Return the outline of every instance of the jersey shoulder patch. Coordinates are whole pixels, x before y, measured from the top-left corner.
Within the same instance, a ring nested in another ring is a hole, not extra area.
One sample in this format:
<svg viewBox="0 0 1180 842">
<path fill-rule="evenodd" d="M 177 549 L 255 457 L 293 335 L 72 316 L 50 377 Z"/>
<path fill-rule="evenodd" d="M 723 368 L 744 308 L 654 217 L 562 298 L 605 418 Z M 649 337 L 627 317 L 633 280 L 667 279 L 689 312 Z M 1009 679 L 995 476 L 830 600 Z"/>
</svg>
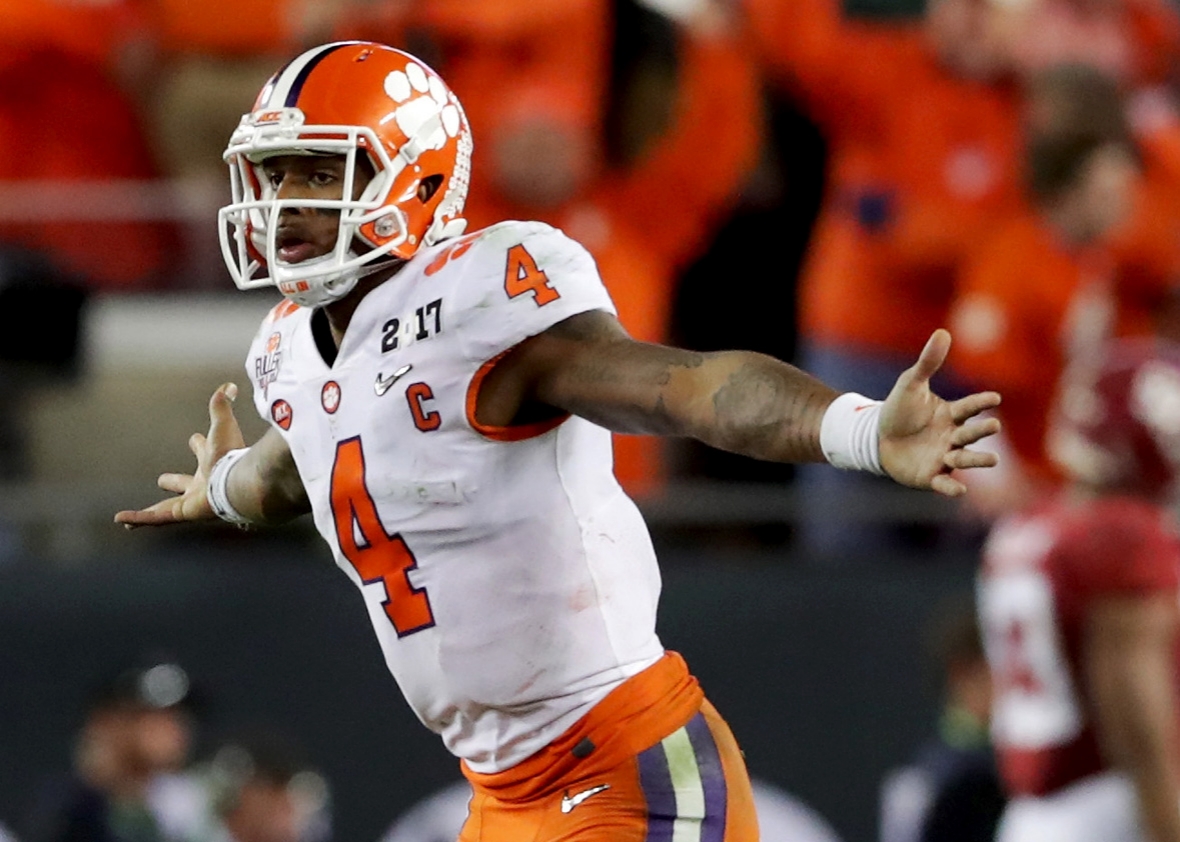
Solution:
<svg viewBox="0 0 1180 842">
<path fill-rule="evenodd" d="M 266 325 L 272 324 L 294 313 L 300 309 L 298 304 L 288 299 L 284 299 L 273 307 L 268 313 L 264 320 L 263 324 Z"/>
<path fill-rule="evenodd" d="M 263 319 L 248 349 L 244 365 L 247 376 L 252 385 L 255 406 L 263 420 L 271 420 L 270 405 L 270 387 L 279 377 L 285 366 L 289 367 L 297 328 L 309 319 L 312 311 L 285 300 L 275 306 Z"/>
<path fill-rule="evenodd" d="M 280 333 L 290 333 L 299 319 L 290 319 L 289 317 L 296 316 L 307 317 L 311 311 L 301 307 L 293 302 L 285 299 L 274 306 L 262 320 L 253 338 L 249 352 L 251 356 L 261 352 L 269 352 L 275 349 L 267 347 L 277 342 Z"/>
</svg>

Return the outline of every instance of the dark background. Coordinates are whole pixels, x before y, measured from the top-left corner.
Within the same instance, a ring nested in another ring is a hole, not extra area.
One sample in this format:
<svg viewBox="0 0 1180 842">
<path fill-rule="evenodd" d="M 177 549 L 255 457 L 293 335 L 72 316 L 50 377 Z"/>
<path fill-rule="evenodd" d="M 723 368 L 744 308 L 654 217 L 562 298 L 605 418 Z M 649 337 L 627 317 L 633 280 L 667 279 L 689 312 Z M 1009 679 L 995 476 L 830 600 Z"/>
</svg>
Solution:
<svg viewBox="0 0 1180 842">
<path fill-rule="evenodd" d="M 226 729 L 260 725 L 295 735 L 331 781 L 337 841 L 374 842 L 400 811 L 458 776 L 456 762 L 410 712 L 385 667 L 355 589 L 316 544 L 232 535 L 215 541 L 140 542 L 140 557 L 98 558 L 78 567 L 16 561 L 0 569 L 0 820 L 18 827 L 39 782 L 69 765 L 70 745 L 87 688 L 128 654 L 153 648 L 173 654 L 190 672 L 208 701 L 198 734 L 205 743 Z M 660 631 L 666 646 L 681 651 L 742 744 L 752 772 L 797 794 L 826 817 L 848 842 L 875 839 L 878 782 L 886 769 L 903 761 L 934 724 L 936 695 L 920 651 L 921 627 L 941 597 L 971 588 L 970 560 L 943 557 L 931 563 L 815 567 L 781 550 L 703 539 L 694 548 L 662 547 L 665 582 Z"/>
</svg>

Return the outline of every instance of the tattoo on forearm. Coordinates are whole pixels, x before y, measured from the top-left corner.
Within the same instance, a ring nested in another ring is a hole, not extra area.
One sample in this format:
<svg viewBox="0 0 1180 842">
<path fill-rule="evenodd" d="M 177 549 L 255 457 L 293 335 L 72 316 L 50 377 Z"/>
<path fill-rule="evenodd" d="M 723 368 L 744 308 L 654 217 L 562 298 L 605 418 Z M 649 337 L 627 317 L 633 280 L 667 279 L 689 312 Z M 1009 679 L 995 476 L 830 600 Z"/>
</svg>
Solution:
<svg viewBox="0 0 1180 842">
<path fill-rule="evenodd" d="M 719 448 L 758 458 L 782 461 L 822 461 L 818 429 L 823 411 L 834 391 L 801 370 L 767 355 L 741 351 L 705 353 L 631 340 L 611 315 L 594 311 L 573 316 L 545 331 L 547 360 L 562 377 L 546 382 L 542 400 L 618 432 L 692 437 Z"/>
<path fill-rule="evenodd" d="M 667 429 L 671 429 L 673 425 L 673 418 L 666 405 L 664 397 L 661 393 L 657 400 L 654 410 L 655 422 L 657 426 Z"/>
<path fill-rule="evenodd" d="M 743 450 L 750 448 L 762 451 L 771 446 L 780 429 L 784 402 L 784 384 L 781 377 L 750 366 L 743 366 L 730 374 L 726 381 L 713 395 L 716 430 L 721 439 Z"/>
<path fill-rule="evenodd" d="M 644 373 L 653 382 L 661 386 L 666 386 L 671 382 L 675 369 L 693 369 L 698 368 L 704 363 L 705 355 L 700 353 L 671 348 L 661 348 L 659 354 L 653 354 L 649 359 L 645 360 Z"/>
<path fill-rule="evenodd" d="M 602 382 L 616 382 L 623 381 L 648 383 L 659 386 L 667 386 L 673 378 L 677 370 L 697 369 L 704 364 L 705 358 L 704 354 L 659 346 L 646 346 L 643 356 L 631 356 L 626 359 L 603 359 L 593 370 L 584 370 L 581 375 Z M 646 350 L 649 348 L 657 348 L 654 352 Z"/>
<path fill-rule="evenodd" d="M 719 447 L 757 457 L 795 460 L 819 458 L 818 421 L 825 403 L 824 387 L 808 375 L 794 368 L 777 365 L 771 367 L 752 360 L 733 371 L 713 395 L 714 429 Z"/>
</svg>

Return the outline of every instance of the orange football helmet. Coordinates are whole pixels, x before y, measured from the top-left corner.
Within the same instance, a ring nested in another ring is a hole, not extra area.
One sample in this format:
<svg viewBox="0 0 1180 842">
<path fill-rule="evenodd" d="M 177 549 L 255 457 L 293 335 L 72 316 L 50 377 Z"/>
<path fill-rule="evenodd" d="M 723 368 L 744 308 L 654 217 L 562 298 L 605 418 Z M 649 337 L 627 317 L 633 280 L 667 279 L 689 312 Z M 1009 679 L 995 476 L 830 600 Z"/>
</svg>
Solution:
<svg viewBox="0 0 1180 842">
<path fill-rule="evenodd" d="M 462 214 L 468 190 L 472 144 L 470 127 L 459 101 L 437 73 L 413 56 L 379 43 L 351 41 L 325 44 L 306 51 L 274 74 L 262 89 L 250 113 L 244 114 L 223 156 L 230 168 L 232 202 L 219 211 L 221 248 L 232 279 L 242 290 L 271 285 L 302 306 L 318 306 L 346 296 L 360 277 L 379 268 L 373 264 L 387 257 L 408 259 L 422 247 L 462 233 L 466 224 Z M 277 199 L 259 166 L 269 157 L 294 154 L 346 156 L 343 192 L 340 200 Z M 328 209 L 341 215 L 336 245 L 327 255 L 297 263 L 285 263 L 279 258 L 276 236 L 281 210 L 294 207 Z M 358 153 L 363 151 L 376 174 L 358 198 L 352 200 Z M 441 183 L 427 200 L 419 199 L 419 184 L 433 178 Z"/>
</svg>

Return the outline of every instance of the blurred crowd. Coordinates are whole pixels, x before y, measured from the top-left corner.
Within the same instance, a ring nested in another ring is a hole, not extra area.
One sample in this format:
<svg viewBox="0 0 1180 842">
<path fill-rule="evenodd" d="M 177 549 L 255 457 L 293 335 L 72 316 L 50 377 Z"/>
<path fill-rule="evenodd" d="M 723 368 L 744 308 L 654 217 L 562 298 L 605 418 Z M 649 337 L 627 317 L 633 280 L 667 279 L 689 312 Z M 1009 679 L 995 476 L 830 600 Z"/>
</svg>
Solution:
<svg viewBox="0 0 1180 842">
<path fill-rule="evenodd" d="M 317 736 L 242 720 L 233 687 L 208 675 L 194 674 L 169 653 L 150 648 L 102 667 L 92 685 L 80 683 L 68 753 L 54 760 L 55 773 L 32 776 L 10 815 L 0 815 L 0 842 L 329 842 L 340 837 L 333 796 L 336 783 L 308 751 L 304 739 Z M 955 594 L 933 607 L 925 621 L 919 655 L 925 663 L 936 714 L 923 741 L 880 781 L 879 842 L 991 842 L 1005 800 L 987 732 L 993 688 L 970 595 Z M 379 842 L 454 842 L 467 813 L 471 784 L 459 777 L 387 816 L 381 803 L 370 805 L 383 826 Z M 801 797 L 753 768 L 754 799 L 762 838 L 768 842 L 841 842 L 831 820 Z M 404 756 L 389 766 L 389 786 L 395 790 L 414 763 Z"/>
<path fill-rule="evenodd" d="M 591 248 L 629 331 L 645 339 L 741 345 L 792 358 L 839 387 L 880 395 L 934 327 L 950 324 L 958 341 L 953 357 L 959 382 L 1003 390 L 1011 458 L 1003 495 L 1053 479 L 1041 449 L 1044 404 L 1066 354 L 1103 331 L 1144 330 L 1163 310 L 1180 263 L 1180 131 L 1171 84 L 1180 23 L 1168 0 L 932 0 L 922 15 L 898 17 L 829 0 L 748 0 L 744 3 L 601 0 L 465 3 L 452 0 L 275 0 L 192 4 L 167 0 L 10 0 L 0 27 L 1 194 L 0 239 L 48 255 L 61 271 L 102 292 L 220 286 L 213 212 L 227 194 L 220 151 L 260 82 L 302 46 L 338 37 L 382 40 L 422 55 L 443 73 L 466 106 L 478 144 L 468 216 L 473 229 L 502 218 L 539 218 L 559 226 Z M 671 469 L 659 443 L 619 440 L 619 472 L 634 492 L 658 485 Z M 818 149 L 781 135 L 784 106 L 818 130 Z M 811 501 L 827 510 L 826 486 L 863 479 L 803 471 Z M 858 536 L 825 528 L 819 513 L 812 530 L 815 545 L 835 549 Z M 682 284 L 708 287 L 696 309 L 676 306 Z M 742 284 L 714 282 L 740 272 Z"/>
<path fill-rule="evenodd" d="M 17 824 L 20 839 L 30 842 L 327 842 L 331 837 L 330 791 L 327 781 L 306 756 L 300 741 L 285 733 L 261 726 L 231 730 L 204 741 L 209 690 L 195 685 L 187 670 L 170 658 L 140 657 L 109 673 L 92 688 L 80 707 L 69 766 L 51 778 L 32 782 L 37 795 Z"/>
<path fill-rule="evenodd" d="M 880 397 L 936 326 L 950 326 L 956 343 L 940 388 L 947 395 L 985 386 L 1004 393 L 1003 469 L 976 480 L 970 516 L 986 522 L 1061 482 L 1044 447 L 1047 408 L 1064 365 L 1103 338 L 1177 329 L 1172 292 L 1180 273 L 1180 142 L 1175 67 L 1180 50 L 1180 15 L 1173 0 L 929 0 L 923 7 L 897 0 L 270 0 L 6 0 L 0 38 L 0 243 L 47 258 L 64 277 L 94 293 L 227 288 L 218 255 L 215 210 L 229 195 L 220 153 L 262 80 L 302 47 L 340 37 L 380 40 L 416 53 L 442 73 L 468 109 L 476 146 L 468 211 L 471 229 L 505 218 L 536 218 L 556 225 L 589 247 L 632 335 L 706 350 L 744 346 L 796 362 L 839 388 Z M 878 487 L 868 475 L 759 466 L 661 442 L 617 437 L 618 474 L 635 494 L 658 490 L 676 471 L 722 478 L 798 480 L 806 512 L 800 537 L 815 553 L 900 548 L 940 538 L 889 523 L 852 528 L 834 500 Z"/>
<path fill-rule="evenodd" d="M 221 150 L 263 80 L 300 48 L 341 37 L 379 40 L 414 52 L 441 72 L 467 108 L 476 143 L 468 215 L 472 230 L 504 218 L 540 219 L 563 229 L 593 253 L 626 328 L 636 337 L 708 350 L 745 346 L 797 362 L 835 387 L 881 398 L 937 326 L 950 327 L 955 345 L 937 387 L 946 397 L 986 387 L 1003 393 L 1000 468 L 973 476 L 958 538 L 981 543 L 990 525 L 1051 497 L 1071 480 L 1053 453 L 1052 421 L 1067 371 L 1119 338 L 1180 338 L 1180 5 L 1168 0 L 745 0 L 5 0 L 0 28 L 0 303 L 59 283 L 92 294 L 227 289 L 217 247 L 216 208 L 229 198 Z M 196 766 L 188 758 L 189 688 L 158 665 L 121 674 L 95 696 L 79 732 L 75 769 L 47 794 L 27 838 L 310 842 L 327 838 L 327 792 L 313 767 L 272 743 L 227 739 Z M 946 793 L 985 808 L 977 837 L 959 828 L 947 839 L 990 838 L 1004 803 L 987 734 L 992 689 L 976 621 L 968 612 L 946 631 L 940 652 L 948 704 L 934 740 L 883 789 L 883 839 L 936 839 L 915 829 Z M 799 541 L 815 555 L 884 554 L 948 539 L 946 531 L 848 518 L 861 494 L 881 490 L 883 479 L 819 467 L 780 471 L 648 439 L 617 438 L 617 471 L 631 492 L 651 493 L 677 472 L 792 482 L 803 491 Z M 27 346 L 0 330 L 0 385 Z M 168 830 L 168 816 L 187 816 L 189 831 Z M 67 296 L 44 305 L 70 307 L 76 324 L 78 300 Z M 111 831 L 63 829 L 66 819 Z M 286 832 L 251 835 L 251 822 Z"/>
</svg>

